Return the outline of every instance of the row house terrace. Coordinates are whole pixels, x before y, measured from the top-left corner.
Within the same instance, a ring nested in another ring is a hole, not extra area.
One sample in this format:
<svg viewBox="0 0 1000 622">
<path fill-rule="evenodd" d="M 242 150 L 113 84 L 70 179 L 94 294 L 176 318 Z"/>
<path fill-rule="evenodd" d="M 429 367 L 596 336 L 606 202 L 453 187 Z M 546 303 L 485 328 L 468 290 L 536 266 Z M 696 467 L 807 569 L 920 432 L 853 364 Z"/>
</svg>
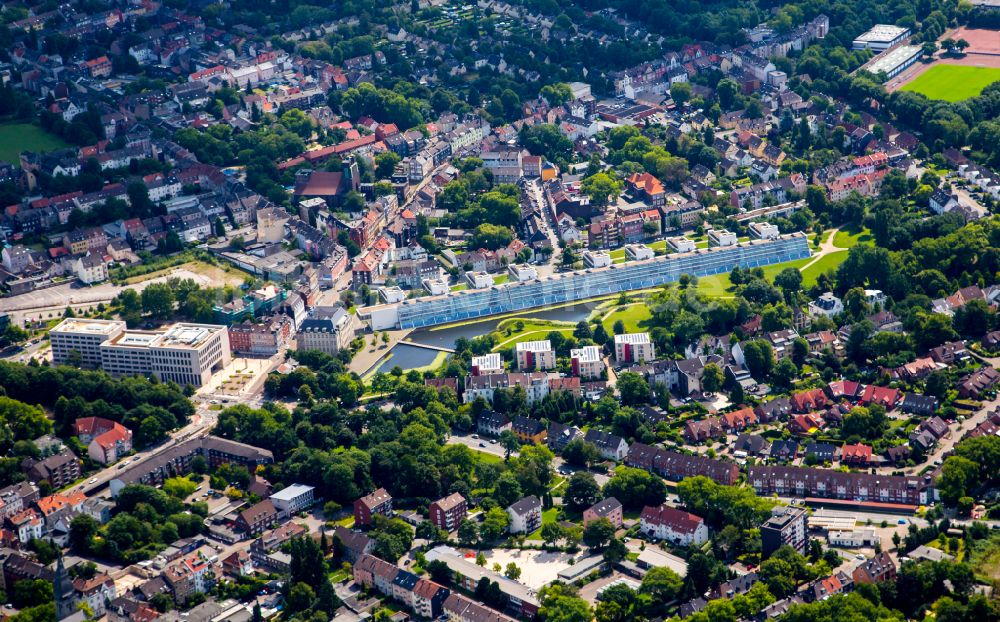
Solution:
<svg viewBox="0 0 1000 622">
<path fill-rule="evenodd" d="M 779 494 L 859 501 L 867 501 L 915 505 L 925 504 L 937 498 L 930 478 L 895 476 L 865 473 L 854 473 L 820 469 L 777 466 L 751 466 L 748 472 L 748 481 L 759 495 Z"/>
<path fill-rule="evenodd" d="M 632 443 L 625 459 L 625 465 L 654 472 L 669 480 L 679 481 L 687 477 L 704 476 L 720 484 L 733 485 L 739 477 L 739 469 L 736 464 L 725 460 L 713 459 L 701 456 L 683 454 L 640 443 Z"/>
</svg>

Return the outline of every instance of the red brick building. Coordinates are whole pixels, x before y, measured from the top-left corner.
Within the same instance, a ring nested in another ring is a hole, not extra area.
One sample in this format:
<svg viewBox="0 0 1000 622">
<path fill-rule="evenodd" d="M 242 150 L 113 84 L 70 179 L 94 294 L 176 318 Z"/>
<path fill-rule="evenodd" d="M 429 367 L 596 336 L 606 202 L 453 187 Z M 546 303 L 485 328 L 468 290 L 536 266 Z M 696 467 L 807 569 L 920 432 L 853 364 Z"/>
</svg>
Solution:
<svg viewBox="0 0 1000 622">
<path fill-rule="evenodd" d="M 355 527 L 369 526 L 372 524 L 374 515 L 379 514 L 387 516 L 392 514 L 392 497 L 384 488 L 380 488 L 372 493 L 356 500 L 354 504 Z"/>
<path fill-rule="evenodd" d="M 429 511 L 429 517 L 432 523 L 438 527 L 449 532 L 456 530 L 467 513 L 467 503 L 465 498 L 459 493 L 454 493 L 446 497 L 438 500 L 430 504 Z"/>
</svg>

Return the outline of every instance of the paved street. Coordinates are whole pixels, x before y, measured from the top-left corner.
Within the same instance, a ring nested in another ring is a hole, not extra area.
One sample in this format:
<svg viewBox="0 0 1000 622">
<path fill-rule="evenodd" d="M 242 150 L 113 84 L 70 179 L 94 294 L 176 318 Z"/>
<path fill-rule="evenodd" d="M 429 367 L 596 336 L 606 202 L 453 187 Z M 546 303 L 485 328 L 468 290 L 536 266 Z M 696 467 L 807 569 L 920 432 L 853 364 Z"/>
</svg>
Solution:
<svg viewBox="0 0 1000 622">
<path fill-rule="evenodd" d="M 478 452 L 489 454 L 503 458 L 505 453 L 503 447 L 493 439 L 475 434 L 478 438 L 474 438 L 472 433 L 467 435 L 451 435 L 446 439 L 446 443 L 453 444 L 463 444 Z M 517 455 L 517 451 L 515 453 L 511 455 Z"/>
</svg>

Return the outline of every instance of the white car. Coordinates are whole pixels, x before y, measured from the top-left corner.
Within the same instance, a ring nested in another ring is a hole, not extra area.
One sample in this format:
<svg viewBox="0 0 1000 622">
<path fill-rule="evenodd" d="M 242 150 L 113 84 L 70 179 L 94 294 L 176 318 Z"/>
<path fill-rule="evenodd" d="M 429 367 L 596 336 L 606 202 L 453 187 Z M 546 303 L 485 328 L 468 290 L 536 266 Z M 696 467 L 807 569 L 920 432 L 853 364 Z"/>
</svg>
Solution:
<svg viewBox="0 0 1000 622">
<path fill-rule="evenodd" d="M 88 482 L 88 484 L 92 485 L 96 483 L 97 482 L 97 478 L 91 478 Z"/>
</svg>

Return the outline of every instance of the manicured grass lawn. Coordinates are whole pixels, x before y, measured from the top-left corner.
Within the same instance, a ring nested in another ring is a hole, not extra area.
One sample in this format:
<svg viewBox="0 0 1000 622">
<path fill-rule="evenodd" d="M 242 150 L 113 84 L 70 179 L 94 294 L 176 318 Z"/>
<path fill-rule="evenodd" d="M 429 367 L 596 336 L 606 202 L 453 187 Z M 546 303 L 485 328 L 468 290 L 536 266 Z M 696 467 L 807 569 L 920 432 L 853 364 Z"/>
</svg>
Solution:
<svg viewBox="0 0 1000 622">
<path fill-rule="evenodd" d="M 648 329 L 647 325 L 651 317 L 651 313 L 645 302 L 639 302 L 639 303 L 628 306 L 623 309 L 615 309 L 604 319 L 603 323 L 608 334 L 612 334 L 612 330 L 615 323 L 620 319 L 624 324 L 627 332 L 641 332 Z"/>
<path fill-rule="evenodd" d="M 57 137 L 44 131 L 40 127 L 26 123 L 0 124 L 0 160 L 14 164 L 18 164 L 20 152 L 27 150 L 38 152 L 54 151 L 69 145 Z"/>
<path fill-rule="evenodd" d="M 450 287 L 450 291 L 459 291 L 467 289 L 468 285 L 464 283 L 460 283 Z"/>
<path fill-rule="evenodd" d="M 828 271 L 835 270 L 839 265 L 845 261 L 848 255 L 849 251 L 845 250 L 831 253 L 823 257 L 811 266 L 803 271 L 803 287 L 808 288 L 813 286 L 820 275 Z"/>
<path fill-rule="evenodd" d="M 944 64 L 933 66 L 909 83 L 904 86 L 902 90 L 925 94 L 928 98 L 953 102 L 967 99 L 979 95 L 985 87 L 996 81 L 1000 81 L 1000 68 L 993 68 Z"/>
<path fill-rule="evenodd" d="M 507 274 L 502 274 L 494 277 L 493 279 L 495 284 L 497 285 L 505 283 L 508 281 L 509 275 Z"/>
<path fill-rule="evenodd" d="M 698 288 L 700 292 L 708 296 L 716 296 L 721 297 L 732 296 L 732 284 L 727 273 L 698 278 Z M 811 259 L 805 258 L 771 265 L 763 268 L 765 276 L 768 280 L 773 280 L 776 275 L 786 268 L 803 268 Z M 832 267 L 836 267 L 846 256 L 846 251 L 831 254 L 817 262 L 817 266 L 803 272 L 804 286 L 808 287 L 815 283 L 816 278 L 823 270 L 814 272 L 816 268 L 825 262 L 828 257 L 843 255 L 843 257 L 834 263 Z"/>
<path fill-rule="evenodd" d="M 698 278 L 698 289 L 701 293 L 711 297 L 716 297 L 733 296 L 729 290 L 733 287 L 728 273 L 722 273 L 720 274 Z"/>
<path fill-rule="evenodd" d="M 787 268 L 800 268 L 808 263 L 809 259 L 801 259 L 780 263 L 764 267 L 764 272 L 765 276 L 768 280 L 772 280 L 782 271 Z"/>
<path fill-rule="evenodd" d="M 849 249 L 860 243 L 868 243 L 872 242 L 872 237 L 869 231 L 866 229 L 856 232 L 841 229 L 835 234 L 833 242 L 836 247 L 845 249 Z"/>
<path fill-rule="evenodd" d="M 509 337 L 505 338 L 493 348 L 494 352 L 513 347 L 517 343 L 529 341 L 545 340 L 550 332 L 555 331 L 559 332 L 567 337 L 571 336 L 574 328 L 542 327 L 537 327 L 533 330 L 526 330 L 522 332 L 516 332 Z"/>
<path fill-rule="evenodd" d="M 504 321 L 498 326 L 497 333 L 498 341 L 494 351 L 498 351 L 504 348 L 508 348 L 519 342 L 545 339 L 545 335 L 553 331 L 557 331 L 567 336 L 571 336 L 575 325 L 567 322 L 555 322 L 542 320 L 520 319 L 509 319 Z M 515 326 L 518 321 L 523 323 L 521 330 L 516 330 Z"/>
<path fill-rule="evenodd" d="M 542 512 L 542 525 L 555 522 L 557 517 L 558 509 L 553 507 Z M 527 536 L 527 540 L 541 540 L 541 526 L 539 529 Z"/>
<path fill-rule="evenodd" d="M 491 464 L 500 464 L 504 462 L 503 457 L 473 449 L 475 459 L 479 462 Z"/>
<path fill-rule="evenodd" d="M 346 528 L 353 528 L 355 520 L 353 515 L 349 515 L 336 521 L 336 525 L 342 526 Z"/>
</svg>

